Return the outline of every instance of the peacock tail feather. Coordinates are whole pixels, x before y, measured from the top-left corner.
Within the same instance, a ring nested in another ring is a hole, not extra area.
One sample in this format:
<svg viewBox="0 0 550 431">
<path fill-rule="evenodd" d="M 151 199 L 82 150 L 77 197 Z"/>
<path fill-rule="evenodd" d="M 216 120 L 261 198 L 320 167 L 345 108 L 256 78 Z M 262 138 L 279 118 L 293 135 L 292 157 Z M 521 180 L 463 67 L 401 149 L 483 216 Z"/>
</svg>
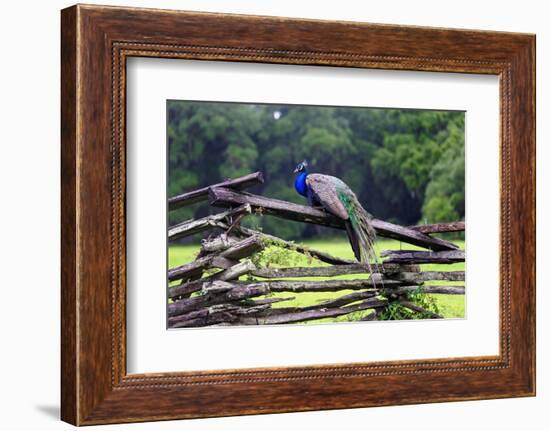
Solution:
<svg viewBox="0 0 550 431">
<path fill-rule="evenodd" d="M 346 188 L 337 188 L 338 197 L 346 210 L 349 217 L 349 222 L 353 232 L 348 232 L 353 248 L 359 249 L 354 251 L 357 259 L 362 263 L 366 263 L 372 274 L 371 262 L 377 263 L 377 258 L 374 247 L 374 243 L 376 238 L 376 233 L 372 225 L 372 217 L 362 206 L 353 192 Z M 353 242 L 356 242 L 357 246 L 355 248 Z"/>
</svg>

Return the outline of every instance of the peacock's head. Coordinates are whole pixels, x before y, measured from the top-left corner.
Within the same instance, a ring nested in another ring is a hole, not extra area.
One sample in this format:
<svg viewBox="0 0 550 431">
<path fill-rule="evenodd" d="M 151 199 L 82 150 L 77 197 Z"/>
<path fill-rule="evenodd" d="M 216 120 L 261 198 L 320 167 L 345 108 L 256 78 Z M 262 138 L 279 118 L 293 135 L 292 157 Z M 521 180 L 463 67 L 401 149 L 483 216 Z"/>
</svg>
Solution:
<svg viewBox="0 0 550 431">
<path fill-rule="evenodd" d="M 294 168 L 294 173 L 306 172 L 308 164 L 306 160 L 305 160 L 303 161 L 297 165 L 295 169 Z"/>
</svg>

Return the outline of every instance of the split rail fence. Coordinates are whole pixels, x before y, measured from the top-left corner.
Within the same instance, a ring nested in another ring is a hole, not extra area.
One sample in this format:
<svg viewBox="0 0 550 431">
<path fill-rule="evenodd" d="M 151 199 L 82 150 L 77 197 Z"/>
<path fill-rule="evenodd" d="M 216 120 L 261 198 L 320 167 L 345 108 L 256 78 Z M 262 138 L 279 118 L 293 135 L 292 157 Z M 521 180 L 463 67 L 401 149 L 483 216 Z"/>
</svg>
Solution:
<svg viewBox="0 0 550 431">
<path fill-rule="evenodd" d="M 254 213 L 344 230 L 343 221 L 319 209 L 248 193 L 242 190 L 264 182 L 260 171 L 242 177 L 226 181 L 170 198 L 168 203 L 169 211 L 206 201 L 213 207 L 224 208 L 219 212 L 200 219 L 188 220 L 170 227 L 168 233 L 168 242 L 205 232 L 197 259 L 168 270 L 168 328 L 238 325 L 286 324 L 347 315 L 361 311 L 372 310 L 368 313 L 356 313 L 362 316 L 359 320 L 378 320 L 389 304 L 398 304 L 413 313 L 421 314 L 425 318 L 442 318 L 442 316 L 428 310 L 411 301 L 411 292 L 439 294 L 465 295 L 464 284 L 448 285 L 448 282 L 464 282 L 464 271 L 421 271 L 420 264 L 444 264 L 464 262 L 465 254 L 456 244 L 430 235 L 434 233 L 465 231 L 464 222 L 406 227 L 375 219 L 372 222 L 378 236 L 393 239 L 424 248 L 426 250 L 383 250 L 381 263 L 371 262 L 372 273 L 365 279 L 365 274 L 369 273 L 367 265 L 297 244 L 241 225 L 242 219 Z M 261 267 L 253 262 L 256 254 L 273 245 L 300 253 L 328 264 L 320 267 L 285 267 L 281 268 Z M 307 306 L 284 306 L 284 302 L 292 301 L 303 292 L 329 292 L 333 295 L 342 291 L 347 291 L 326 301 Z M 339 276 L 360 274 L 364 277 L 355 279 L 330 279 Z M 445 281 L 445 285 L 425 285 L 425 281 Z M 313 281 L 300 278 L 323 278 Z"/>
</svg>

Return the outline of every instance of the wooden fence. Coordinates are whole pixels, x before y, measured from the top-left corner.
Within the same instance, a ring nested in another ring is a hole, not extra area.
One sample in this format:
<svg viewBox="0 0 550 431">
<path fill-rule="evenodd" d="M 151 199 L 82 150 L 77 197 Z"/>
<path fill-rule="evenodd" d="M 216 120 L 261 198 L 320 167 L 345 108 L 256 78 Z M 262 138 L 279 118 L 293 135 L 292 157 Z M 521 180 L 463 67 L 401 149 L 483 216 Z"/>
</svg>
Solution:
<svg viewBox="0 0 550 431">
<path fill-rule="evenodd" d="M 168 270 L 168 328 L 237 325 L 286 324 L 354 314 L 362 316 L 359 320 L 376 320 L 388 315 L 384 311 L 397 305 L 423 318 L 441 318 L 442 316 L 421 306 L 410 298 L 419 293 L 465 295 L 465 285 L 424 285 L 426 281 L 464 282 L 464 271 L 420 271 L 420 264 L 444 264 L 464 262 L 465 254 L 456 244 L 429 235 L 433 233 L 465 231 L 464 222 L 406 227 L 374 219 L 373 224 L 378 236 L 395 239 L 427 250 L 387 250 L 381 253 L 384 261 L 371 263 L 372 272 L 365 278 L 369 271 L 366 265 L 294 243 L 241 225 L 241 220 L 251 214 L 261 214 L 299 222 L 344 229 L 343 221 L 319 209 L 247 193 L 244 189 L 263 182 L 262 174 L 258 172 L 169 198 L 169 211 L 208 200 L 212 207 L 224 207 L 224 211 L 196 220 L 188 220 L 168 228 L 168 238 L 170 242 L 199 233 L 206 233 L 196 260 Z M 320 267 L 295 267 L 273 268 L 259 266 L 257 256 L 268 247 L 280 247 L 317 259 L 329 265 Z M 291 301 L 304 292 L 335 292 L 352 291 L 314 305 L 304 306 L 284 306 L 282 302 Z M 364 275 L 356 279 L 329 279 L 340 275 Z M 300 278 L 323 277 L 318 281 L 300 280 Z M 355 313 L 367 310 L 373 310 L 368 313 Z"/>
</svg>

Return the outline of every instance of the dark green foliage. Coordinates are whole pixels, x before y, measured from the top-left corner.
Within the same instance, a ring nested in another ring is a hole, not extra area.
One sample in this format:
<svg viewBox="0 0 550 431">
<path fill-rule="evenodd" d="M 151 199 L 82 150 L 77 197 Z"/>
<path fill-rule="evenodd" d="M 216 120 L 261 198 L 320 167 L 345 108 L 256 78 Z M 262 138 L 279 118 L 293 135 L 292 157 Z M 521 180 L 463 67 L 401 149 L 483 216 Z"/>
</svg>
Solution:
<svg viewBox="0 0 550 431">
<path fill-rule="evenodd" d="M 434 165 L 431 171 L 431 180 L 426 189 L 423 211 L 424 217 L 435 222 L 441 222 L 451 220 L 456 220 L 463 218 L 465 210 L 465 172 L 464 168 L 465 164 L 464 139 L 464 117 L 461 120 L 450 124 L 448 128 L 448 134 L 444 143 L 446 149 L 438 161 Z"/>
<path fill-rule="evenodd" d="M 311 171 L 337 176 L 349 185 L 365 208 L 375 217 L 405 225 L 454 221 L 464 218 L 464 112 L 355 108 L 313 107 L 282 105 L 259 105 L 224 103 L 168 101 L 168 142 L 169 148 L 168 197 L 258 170 L 264 173 L 266 183 L 249 191 L 305 205 L 305 200 L 294 191 L 292 171 L 298 161 L 308 158 Z M 259 216 L 251 222 L 268 232 L 287 239 L 303 239 L 320 235 L 333 234 L 333 230 Z M 212 211 L 206 203 L 169 212 L 170 225 L 192 217 L 201 217 Z"/>
<path fill-rule="evenodd" d="M 433 313 L 440 314 L 440 310 L 436 299 L 429 295 L 422 292 L 420 287 L 408 293 L 404 296 L 407 300 L 422 308 L 427 311 L 421 313 L 415 312 L 401 305 L 395 298 L 389 297 L 387 298 L 389 302 L 378 314 L 378 320 L 393 320 L 416 319 L 427 319 L 432 317 Z"/>
</svg>

